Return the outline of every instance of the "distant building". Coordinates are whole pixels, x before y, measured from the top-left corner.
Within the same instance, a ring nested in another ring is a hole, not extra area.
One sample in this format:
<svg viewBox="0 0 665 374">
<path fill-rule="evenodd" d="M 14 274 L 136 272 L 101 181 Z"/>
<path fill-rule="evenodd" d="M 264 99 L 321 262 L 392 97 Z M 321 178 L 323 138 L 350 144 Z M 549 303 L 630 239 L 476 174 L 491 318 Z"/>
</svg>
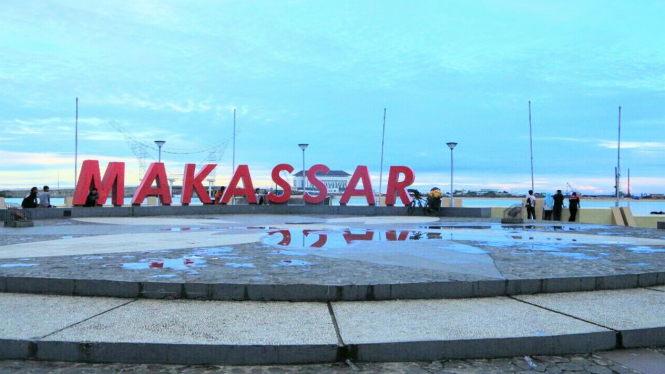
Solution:
<svg viewBox="0 0 665 374">
<path fill-rule="evenodd" d="M 316 176 L 327 188 L 329 192 L 335 193 L 344 191 L 348 185 L 351 175 L 345 171 L 339 170 L 330 170 L 326 175 L 321 172 L 317 172 Z M 301 171 L 293 175 L 293 189 L 302 190 L 303 176 L 303 172 Z M 314 189 L 314 186 L 306 180 L 306 189 Z"/>
</svg>

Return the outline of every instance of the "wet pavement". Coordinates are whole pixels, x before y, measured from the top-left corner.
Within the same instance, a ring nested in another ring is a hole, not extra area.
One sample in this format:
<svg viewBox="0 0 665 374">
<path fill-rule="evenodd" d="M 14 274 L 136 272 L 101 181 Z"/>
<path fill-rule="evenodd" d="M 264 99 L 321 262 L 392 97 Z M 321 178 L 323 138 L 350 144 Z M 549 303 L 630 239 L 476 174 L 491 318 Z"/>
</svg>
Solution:
<svg viewBox="0 0 665 374">
<path fill-rule="evenodd" d="M 593 225 L 541 222 L 525 225 L 502 225 L 494 220 L 417 217 L 365 217 L 228 215 L 203 217 L 69 219 L 37 221 L 36 227 L 21 229 L 0 228 L 0 276 L 70 279 L 91 279 L 175 283 L 308 284 L 324 285 L 416 283 L 620 275 L 662 272 L 665 267 L 665 237 L 662 230 Z"/>
<path fill-rule="evenodd" d="M 665 363 L 665 348 L 600 352 L 593 354 L 553 356 L 526 356 L 500 359 L 450 360 L 427 362 L 393 363 L 342 363 L 310 365 L 250 366 L 221 366 L 217 365 L 201 366 L 175 365 L 88 364 L 82 363 L 23 361 L 0 361 L 0 372 L 4 373 L 94 374 L 127 373 L 184 373 L 197 374 L 220 373 L 255 374 L 319 373 L 324 374 L 363 373 L 408 374 L 429 374 L 462 373 L 466 374 L 511 373 L 532 374 L 536 373 L 623 374 L 661 374 L 662 370 L 658 371 Z M 618 356 L 633 356 L 633 360 L 615 358 Z M 606 357 L 615 357 L 614 360 Z"/>
</svg>

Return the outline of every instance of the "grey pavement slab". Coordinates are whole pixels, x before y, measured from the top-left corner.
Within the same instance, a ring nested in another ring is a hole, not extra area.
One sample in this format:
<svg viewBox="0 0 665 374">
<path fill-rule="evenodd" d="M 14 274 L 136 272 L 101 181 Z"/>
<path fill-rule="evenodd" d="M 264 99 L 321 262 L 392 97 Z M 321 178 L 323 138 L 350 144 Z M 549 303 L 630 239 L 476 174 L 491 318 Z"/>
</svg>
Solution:
<svg viewBox="0 0 665 374">
<path fill-rule="evenodd" d="M 151 362 L 158 363 L 197 364 L 214 363 L 243 364 L 329 362 L 336 359 L 338 341 L 333 323 L 326 304 L 322 303 L 246 302 L 189 301 L 177 300 L 140 300 L 96 318 L 91 319 L 47 337 L 38 343 L 38 359 L 94 362 L 117 361 L 129 363 Z"/>
<path fill-rule="evenodd" d="M 140 300 L 49 336 L 44 340 L 59 341 L 95 341 L 182 344 L 285 345 L 338 344 L 331 316 L 325 303 L 248 302 L 193 301 L 177 300 Z"/>
<path fill-rule="evenodd" d="M 582 352 L 612 348 L 615 343 L 615 334 L 610 330 L 584 322 L 504 297 L 455 300 L 386 301 L 357 303 L 349 302 L 334 302 L 333 307 L 343 342 L 349 345 L 359 361 L 386 361 L 431 360 L 443 358 L 506 357 L 516 355 Z"/>
<path fill-rule="evenodd" d="M 648 289 L 631 289 L 627 290 L 618 290 L 587 292 L 531 295 L 514 296 L 515 298 L 587 321 L 621 332 L 622 346 L 627 348 L 634 347 L 645 347 L 665 344 L 665 293 Z"/>
<path fill-rule="evenodd" d="M 0 335 L 2 339 L 37 339 L 110 310 L 132 301 L 127 299 L 68 297 L 45 295 L 11 294 L 0 294 Z"/>
<path fill-rule="evenodd" d="M 595 353 L 598 355 L 627 367 L 643 374 L 663 374 L 665 371 L 665 354 L 656 350 L 644 349 L 627 349 L 625 350 L 606 351 Z"/>
<path fill-rule="evenodd" d="M 31 351 L 30 342 L 38 339 L 132 301 L 125 299 L 82 298 L 43 295 L 13 294 L 0 294 L 0 359 L 19 358 L 24 359 L 28 357 Z"/>
</svg>

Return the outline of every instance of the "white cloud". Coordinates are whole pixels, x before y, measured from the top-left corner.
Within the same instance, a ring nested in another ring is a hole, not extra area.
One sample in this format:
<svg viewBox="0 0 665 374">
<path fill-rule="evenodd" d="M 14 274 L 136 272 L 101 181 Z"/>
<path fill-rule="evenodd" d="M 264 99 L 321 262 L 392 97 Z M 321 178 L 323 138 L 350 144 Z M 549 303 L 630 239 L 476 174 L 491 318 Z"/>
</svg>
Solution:
<svg viewBox="0 0 665 374">
<path fill-rule="evenodd" d="M 639 149 L 652 148 L 665 149 L 665 142 L 643 142 L 628 141 L 621 142 L 621 149 Z M 618 145 L 618 141 L 614 141 L 600 140 L 599 146 L 606 148 L 613 149 L 617 149 Z"/>
<path fill-rule="evenodd" d="M 122 106 L 128 106 L 153 110 L 162 110 L 173 111 L 181 113 L 201 112 L 205 112 L 209 111 L 213 108 L 209 101 L 195 102 L 189 99 L 178 102 L 174 101 L 157 102 L 138 97 L 128 94 L 123 94 L 118 96 L 116 95 L 96 101 L 95 104 L 99 104 L 101 105 L 108 104 Z"/>
</svg>

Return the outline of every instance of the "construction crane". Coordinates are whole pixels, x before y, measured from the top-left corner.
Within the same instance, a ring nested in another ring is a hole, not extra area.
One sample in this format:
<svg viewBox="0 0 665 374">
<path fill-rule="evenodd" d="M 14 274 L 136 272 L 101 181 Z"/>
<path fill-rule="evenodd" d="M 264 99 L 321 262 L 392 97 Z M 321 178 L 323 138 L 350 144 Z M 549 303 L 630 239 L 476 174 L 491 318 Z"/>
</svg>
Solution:
<svg viewBox="0 0 665 374">
<path fill-rule="evenodd" d="M 573 194 L 571 193 L 576 191 L 575 190 L 567 181 L 566 183 L 567 187 L 566 192 L 566 196 L 571 195 L 569 194 Z"/>
</svg>

